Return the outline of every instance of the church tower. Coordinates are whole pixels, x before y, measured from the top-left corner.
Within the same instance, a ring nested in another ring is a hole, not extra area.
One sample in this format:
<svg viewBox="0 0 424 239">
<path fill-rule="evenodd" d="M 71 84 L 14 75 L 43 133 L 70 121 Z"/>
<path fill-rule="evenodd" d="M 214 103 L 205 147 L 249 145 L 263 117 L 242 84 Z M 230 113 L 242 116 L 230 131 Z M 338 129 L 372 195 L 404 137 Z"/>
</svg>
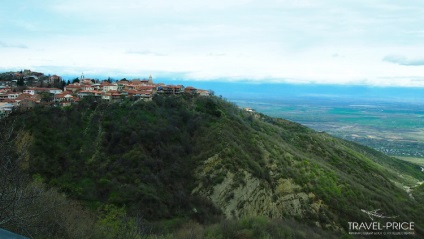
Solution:
<svg viewBox="0 0 424 239">
<path fill-rule="evenodd" d="M 153 84 L 153 79 L 151 74 L 150 74 L 148 82 L 148 84 Z"/>
</svg>

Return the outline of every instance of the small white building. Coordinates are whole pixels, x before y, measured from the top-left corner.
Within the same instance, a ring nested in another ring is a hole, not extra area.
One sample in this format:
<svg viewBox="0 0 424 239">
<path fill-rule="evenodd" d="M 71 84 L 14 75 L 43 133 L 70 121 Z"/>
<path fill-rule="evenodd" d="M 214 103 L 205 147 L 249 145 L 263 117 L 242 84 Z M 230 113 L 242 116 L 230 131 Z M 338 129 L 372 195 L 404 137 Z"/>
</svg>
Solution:
<svg viewBox="0 0 424 239">
<path fill-rule="evenodd" d="M 23 93 L 33 95 L 35 94 L 35 90 L 33 89 L 26 89 L 28 90 L 23 90 Z"/>
<path fill-rule="evenodd" d="M 61 89 L 54 88 L 50 88 L 49 91 L 50 93 L 55 94 L 59 94 L 63 92 Z"/>
<path fill-rule="evenodd" d="M 0 119 L 5 117 L 7 116 L 13 111 L 14 105 L 10 103 L 0 103 Z"/>
</svg>

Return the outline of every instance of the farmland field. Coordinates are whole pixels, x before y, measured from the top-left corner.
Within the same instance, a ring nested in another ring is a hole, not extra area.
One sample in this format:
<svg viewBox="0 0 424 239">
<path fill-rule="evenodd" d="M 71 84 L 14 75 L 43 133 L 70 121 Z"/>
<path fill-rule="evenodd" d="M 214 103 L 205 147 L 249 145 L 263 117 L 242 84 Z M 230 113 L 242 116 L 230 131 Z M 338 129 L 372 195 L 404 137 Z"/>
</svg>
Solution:
<svg viewBox="0 0 424 239">
<path fill-rule="evenodd" d="M 250 107 L 257 111 L 271 116 L 283 118 L 300 123 L 319 131 L 324 131 L 335 136 L 360 143 L 371 147 L 392 156 L 409 157 L 415 158 L 415 162 L 422 160 L 424 163 L 424 105 L 416 103 L 406 102 L 370 101 L 362 100 L 358 102 L 346 99 L 329 100 L 317 97 L 309 98 L 292 97 L 292 98 L 276 100 L 267 100 L 263 99 L 259 100 L 233 99 L 232 101 L 242 107 Z"/>
</svg>

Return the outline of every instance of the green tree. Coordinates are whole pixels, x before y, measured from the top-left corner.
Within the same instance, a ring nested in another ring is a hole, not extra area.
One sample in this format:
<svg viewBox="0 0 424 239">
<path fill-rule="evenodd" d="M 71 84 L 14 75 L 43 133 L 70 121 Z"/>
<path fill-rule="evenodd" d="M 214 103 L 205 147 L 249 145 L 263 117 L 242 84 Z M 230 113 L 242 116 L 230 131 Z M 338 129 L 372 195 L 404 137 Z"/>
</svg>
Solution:
<svg viewBox="0 0 424 239">
<path fill-rule="evenodd" d="M 24 86 L 25 85 L 23 76 L 22 76 L 18 78 L 17 82 L 17 86 Z"/>
<path fill-rule="evenodd" d="M 53 94 L 49 92 L 45 91 L 40 94 L 41 98 L 41 101 L 44 102 L 51 102 L 53 99 Z"/>
<path fill-rule="evenodd" d="M 67 85 L 65 81 L 61 81 L 61 84 L 60 89 L 64 90 L 64 87 Z"/>
</svg>

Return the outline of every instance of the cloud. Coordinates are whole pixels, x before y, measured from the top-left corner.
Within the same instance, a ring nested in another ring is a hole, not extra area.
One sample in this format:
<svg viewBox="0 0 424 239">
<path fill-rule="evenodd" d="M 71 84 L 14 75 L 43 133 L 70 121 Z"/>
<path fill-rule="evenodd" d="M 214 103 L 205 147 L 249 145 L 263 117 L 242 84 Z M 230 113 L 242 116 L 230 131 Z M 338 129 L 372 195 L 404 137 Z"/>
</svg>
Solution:
<svg viewBox="0 0 424 239">
<path fill-rule="evenodd" d="M 383 61 L 392 63 L 405 66 L 424 66 L 424 58 L 422 59 L 408 59 L 407 57 L 400 55 L 388 55 L 383 58 Z"/>
<path fill-rule="evenodd" d="M 331 55 L 331 57 L 336 58 L 343 58 L 347 57 L 338 53 L 335 53 Z"/>
<path fill-rule="evenodd" d="M 422 24 L 424 20 L 424 1 L 355 0 L 334 1 L 330 0 L 208 0 L 201 1 L 183 0 L 120 0 L 106 4 L 101 0 L 40 0 L 5 1 L 0 10 L 0 67 L 31 68 L 46 64 L 45 71 L 49 71 L 48 65 L 53 63 L 78 76 L 83 70 L 86 75 L 100 72 L 106 76 L 116 74 L 122 75 L 161 72 L 171 72 L 166 77 L 182 72 L 178 77 L 200 80 L 224 79 L 230 81 L 244 79 L 255 81 L 275 81 L 307 83 L 313 82 L 324 83 L 390 85 L 424 85 L 422 81 L 407 76 L 424 77 L 421 67 L 404 67 L 424 65 L 424 56 L 414 55 L 424 48 Z M 7 18 L 7 12 L 15 12 L 20 18 Z M 24 40 L 30 49 L 20 43 Z M 393 67 L 387 67 L 389 61 Z"/>
<path fill-rule="evenodd" d="M 135 50 L 129 50 L 125 52 L 128 54 L 144 55 L 149 56 L 167 56 L 167 54 L 156 52 L 148 50 L 143 50 L 139 51 Z"/>
<path fill-rule="evenodd" d="M 29 48 L 25 45 L 21 44 L 11 44 L 0 41 L 0 47 L 3 48 L 17 48 L 26 49 Z"/>
</svg>

